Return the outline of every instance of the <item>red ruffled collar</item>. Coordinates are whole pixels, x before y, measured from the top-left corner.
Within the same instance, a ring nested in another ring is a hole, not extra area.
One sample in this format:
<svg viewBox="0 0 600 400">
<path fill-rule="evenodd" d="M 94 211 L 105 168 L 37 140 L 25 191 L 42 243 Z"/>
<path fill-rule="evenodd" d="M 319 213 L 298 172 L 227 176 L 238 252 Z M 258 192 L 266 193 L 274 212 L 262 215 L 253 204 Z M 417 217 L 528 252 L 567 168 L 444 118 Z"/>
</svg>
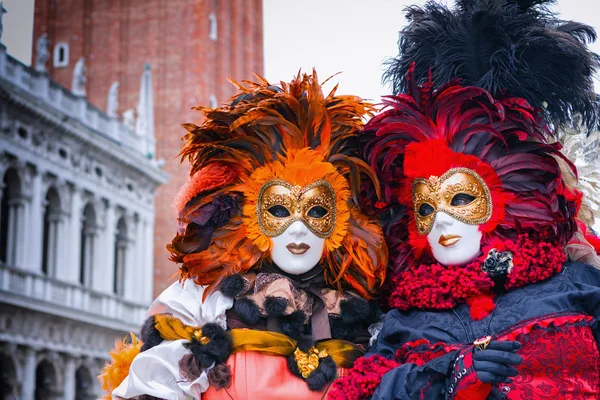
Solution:
<svg viewBox="0 0 600 400">
<path fill-rule="evenodd" d="M 438 263 L 416 265 L 394 277 L 392 281 L 392 289 L 388 300 L 390 307 L 405 310 L 413 308 L 424 309 L 453 309 L 458 303 L 466 302 L 471 308 L 472 319 L 483 319 L 493 308 L 494 282 L 481 267 L 491 249 L 495 249 L 501 252 L 510 251 L 513 255 L 513 267 L 504 284 L 504 288 L 508 290 L 547 279 L 561 271 L 566 258 L 562 248 L 547 242 L 533 242 L 523 235 L 518 238 L 516 242 L 497 240 L 484 248 L 483 255 L 466 266 L 444 266 Z"/>
</svg>

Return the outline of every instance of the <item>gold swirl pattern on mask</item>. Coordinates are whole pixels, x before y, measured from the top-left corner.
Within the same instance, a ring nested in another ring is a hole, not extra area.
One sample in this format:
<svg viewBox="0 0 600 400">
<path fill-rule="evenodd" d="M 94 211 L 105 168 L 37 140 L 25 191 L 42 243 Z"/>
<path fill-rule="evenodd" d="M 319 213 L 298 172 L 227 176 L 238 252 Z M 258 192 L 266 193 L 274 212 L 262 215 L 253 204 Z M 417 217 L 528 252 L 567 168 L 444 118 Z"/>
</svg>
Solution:
<svg viewBox="0 0 600 400">
<path fill-rule="evenodd" d="M 335 227 L 336 215 L 336 199 L 335 192 L 327 180 L 318 180 L 308 185 L 303 187 L 278 179 L 274 179 L 265 183 L 261 188 L 258 195 L 257 212 L 258 223 L 261 233 L 269 237 L 275 237 L 280 235 L 292 224 L 297 221 L 302 221 L 312 233 L 321 238 L 327 238 L 332 234 Z M 276 217 L 269 212 L 270 207 L 281 206 L 288 210 L 289 216 L 283 217 Z M 323 217 L 319 218 L 308 216 L 309 211 L 316 206 L 322 206 L 327 212 Z"/>
<path fill-rule="evenodd" d="M 480 225 L 490 220 L 493 209 L 491 194 L 487 185 L 480 175 L 472 169 L 459 167 L 450 169 L 440 177 L 432 176 L 427 179 L 419 178 L 414 180 L 412 186 L 412 194 L 415 218 L 418 234 L 427 235 L 432 230 L 436 214 L 441 211 L 446 213 L 461 222 L 471 225 Z M 466 205 L 453 206 L 451 202 L 455 195 L 462 193 L 474 197 L 473 201 Z M 418 212 L 423 204 L 427 204 L 433 208 L 431 214 L 424 216 Z"/>
</svg>

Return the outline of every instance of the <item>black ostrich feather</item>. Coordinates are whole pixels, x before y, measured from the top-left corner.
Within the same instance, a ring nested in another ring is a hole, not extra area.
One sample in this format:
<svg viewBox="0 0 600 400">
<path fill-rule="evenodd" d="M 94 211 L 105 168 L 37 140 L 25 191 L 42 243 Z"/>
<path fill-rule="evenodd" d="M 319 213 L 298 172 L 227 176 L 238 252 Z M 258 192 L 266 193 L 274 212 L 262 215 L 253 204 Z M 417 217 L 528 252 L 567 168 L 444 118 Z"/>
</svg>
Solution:
<svg viewBox="0 0 600 400">
<path fill-rule="evenodd" d="M 407 8 L 406 14 L 409 24 L 400 34 L 399 44 L 399 56 L 389 61 L 384 80 L 393 84 L 394 94 L 405 93 L 409 90 L 406 73 L 411 63 L 416 62 L 415 74 L 419 83 L 425 82 L 430 68 L 433 75 L 433 81 L 436 88 L 453 79 L 460 78 L 465 86 L 480 86 L 496 96 L 514 96 L 526 99 L 534 108 L 542 110 L 547 121 L 555 127 L 570 125 L 574 114 L 581 114 L 584 123 L 590 129 L 597 129 L 600 118 L 600 104 L 594 91 L 593 76 L 600 65 L 600 57 L 588 49 L 587 44 L 596 40 L 596 32 L 592 27 L 578 22 L 561 20 L 548 8 L 555 0 L 458 0 L 453 10 L 432 1 L 422 7 L 414 6 Z"/>
</svg>

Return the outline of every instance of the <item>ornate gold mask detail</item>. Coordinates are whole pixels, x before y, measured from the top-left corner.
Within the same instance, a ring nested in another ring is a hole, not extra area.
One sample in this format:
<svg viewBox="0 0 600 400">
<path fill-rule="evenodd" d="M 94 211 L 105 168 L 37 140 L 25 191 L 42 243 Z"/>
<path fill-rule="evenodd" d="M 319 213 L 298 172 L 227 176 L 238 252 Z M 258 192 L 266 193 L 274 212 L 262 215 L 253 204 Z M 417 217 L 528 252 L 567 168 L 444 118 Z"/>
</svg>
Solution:
<svg viewBox="0 0 600 400">
<path fill-rule="evenodd" d="M 336 196 L 330 184 L 324 180 L 318 180 L 304 187 L 296 186 L 282 180 L 270 180 L 263 185 L 259 192 L 257 206 L 257 214 L 260 232 L 269 237 L 274 237 L 280 235 L 292 224 L 297 221 L 302 221 L 317 237 L 326 238 L 332 234 L 335 226 L 336 212 Z"/>
<path fill-rule="evenodd" d="M 432 176 L 428 179 L 420 178 L 414 180 L 412 186 L 412 196 L 418 233 L 422 235 L 428 234 L 432 229 L 436 214 L 441 211 L 464 223 L 472 225 L 480 225 L 490 220 L 492 213 L 492 201 L 490 191 L 483 179 L 473 170 L 466 168 L 452 168 L 440 177 Z"/>
</svg>

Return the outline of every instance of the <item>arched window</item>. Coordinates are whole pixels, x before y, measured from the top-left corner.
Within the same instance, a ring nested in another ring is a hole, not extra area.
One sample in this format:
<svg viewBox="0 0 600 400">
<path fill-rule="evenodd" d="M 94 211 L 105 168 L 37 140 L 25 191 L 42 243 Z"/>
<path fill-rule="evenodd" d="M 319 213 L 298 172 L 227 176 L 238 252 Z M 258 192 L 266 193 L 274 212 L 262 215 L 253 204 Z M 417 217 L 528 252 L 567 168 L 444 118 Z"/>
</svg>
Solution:
<svg viewBox="0 0 600 400">
<path fill-rule="evenodd" d="M 0 205 L 0 262 L 14 266 L 16 259 L 16 254 L 20 225 L 23 221 L 19 220 L 23 217 L 23 209 L 24 205 L 21 197 L 21 182 L 15 169 L 10 169 L 4 174 Z"/>
<path fill-rule="evenodd" d="M 92 376 L 89 370 L 85 366 L 80 366 L 76 371 L 76 385 L 75 400 L 85 400 L 96 399 L 97 397 L 92 393 L 93 389 L 93 381 Z"/>
<path fill-rule="evenodd" d="M 55 276 L 58 258 L 59 229 L 60 219 L 60 198 L 56 188 L 50 188 L 46 194 L 44 215 L 43 236 L 42 270 L 43 273 L 49 276 Z"/>
<path fill-rule="evenodd" d="M 6 353 L 0 353 L 0 399 L 18 399 L 18 384 L 16 372 L 16 367 L 11 356 Z"/>
<path fill-rule="evenodd" d="M 125 281 L 125 277 L 127 250 L 128 243 L 126 222 L 124 217 L 121 217 L 118 221 L 115 239 L 114 258 L 114 269 L 113 290 L 116 295 L 120 296 L 124 296 Z"/>
<path fill-rule="evenodd" d="M 57 375 L 54 365 L 47 360 L 43 360 L 38 365 L 36 369 L 35 396 L 34 395 L 35 400 L 45 400 L 53 398 L 57 393 L 56 387 Z"/>
<path fill-rule="evenodd" d="M 92 273 L 95 248 L 95 239 L 97 226 L 96 221 L 96 214 L 92 204 L 87 204 L 84 209 L 80 234 L 81 238 L 80 257 L 80 266 L 79 281 L 82 285 L 91 286 Z"/>
<path fill-rule="evenodd" d="M 69 63 L 69 45 L 64 42 L 60 42 L 55 45 L 53 55 L 53 66 L 56 68 L 68 67 Z"/>
</svg>

